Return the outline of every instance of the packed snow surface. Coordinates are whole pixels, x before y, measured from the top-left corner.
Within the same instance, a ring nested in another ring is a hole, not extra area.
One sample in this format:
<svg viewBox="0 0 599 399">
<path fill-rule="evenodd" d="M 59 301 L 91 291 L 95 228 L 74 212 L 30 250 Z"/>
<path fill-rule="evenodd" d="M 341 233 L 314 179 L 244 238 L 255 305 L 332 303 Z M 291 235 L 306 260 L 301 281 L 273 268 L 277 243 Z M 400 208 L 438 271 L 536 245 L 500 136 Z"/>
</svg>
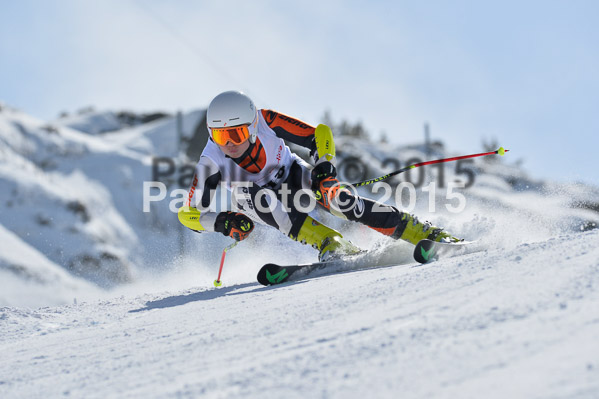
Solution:
<svg viewBox="0 0 599 399">
<path fill-rule="evenodd" d="M 314 397 L 583 398 L 599 397 L 599 232 L 593 231 L 524 244 L 509 250 L 488 249 L 419 266 L 413 262 L 391 267 L 367 269 L 317 277 L 273 287 L 263 287 L 253 282 L 213 289 L 193 287 L 185 290 L 149 293 L 36 310 L 0 308 L 0 398 L 65 397 L 95 398 L 118 397 Z"/>
</svg>

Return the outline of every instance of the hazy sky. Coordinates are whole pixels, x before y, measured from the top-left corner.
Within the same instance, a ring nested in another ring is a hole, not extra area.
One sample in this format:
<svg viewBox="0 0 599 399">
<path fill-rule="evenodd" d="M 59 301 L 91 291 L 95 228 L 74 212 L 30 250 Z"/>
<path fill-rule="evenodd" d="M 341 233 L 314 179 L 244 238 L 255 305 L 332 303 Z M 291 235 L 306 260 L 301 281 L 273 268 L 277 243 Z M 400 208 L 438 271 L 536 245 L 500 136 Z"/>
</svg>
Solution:
<svg viewBox="0 0 599 399">
<path fill-rule="evenodd" d="M 90 104 L 99 109 L 168 110 L 204 108 L 220 90 L 242 89 L 252 96 L 259 107 L 272 108 L 317 124 L 327 108 L 335 120 L 360 121 L 377 138 L 383 130 L 395 144 L 421 141 L 424 121 L 429 121 L 433 138 L 442 138 L 452 152 L 479 152 L 483 139 L 496 139 L 512 152 L 508 155 L 512 160 L 521 159 L 533 176 L 567 180 L 580 179 L 599 183 L 599 111 L 599 1 L 378 1 L 173 1 L 111 0 L 99 1 L 55 0 L 0 0 L 0 100 L 42 119 L 53 119 L 62 111 L 75 111 Z"/>
</svg>

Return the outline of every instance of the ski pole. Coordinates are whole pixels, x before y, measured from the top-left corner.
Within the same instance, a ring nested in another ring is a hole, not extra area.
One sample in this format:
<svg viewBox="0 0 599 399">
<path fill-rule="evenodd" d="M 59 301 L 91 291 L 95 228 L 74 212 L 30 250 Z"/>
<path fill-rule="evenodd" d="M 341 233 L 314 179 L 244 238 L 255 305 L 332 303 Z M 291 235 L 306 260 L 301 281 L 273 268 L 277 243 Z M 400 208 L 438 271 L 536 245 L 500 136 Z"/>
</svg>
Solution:
<svg viewBox="0 0 599 399">
<path fill-rule="evenodd" d="M 461 156 L 448 158 L 429 161 L 422 162 L 410 165 L 385 175 L 375 178 L 351 184 L 351 186 L 358 187 L 368 185 L 382 181 L 399 174 L 412 169 L 423 166 L 428 165 L 441 163 L 460 160 L 463 159 L 472 158 L 497 154 L 503 156 L 508 150 L 501 147 L 498 150 L 489 152 Z"/>
<path fill-rule="evenodd" d="M 220 266 L 217 279 L 214 282 L 214 287 L 218 287 L 222 286 L 222 281 L 220 280 L 223 267 L 227 251 L 235 247 L 239 242 L 240 241 L 235 241 L 230 245 L 224 248 L 222 254 L 221 259 Z"/>
</svg>

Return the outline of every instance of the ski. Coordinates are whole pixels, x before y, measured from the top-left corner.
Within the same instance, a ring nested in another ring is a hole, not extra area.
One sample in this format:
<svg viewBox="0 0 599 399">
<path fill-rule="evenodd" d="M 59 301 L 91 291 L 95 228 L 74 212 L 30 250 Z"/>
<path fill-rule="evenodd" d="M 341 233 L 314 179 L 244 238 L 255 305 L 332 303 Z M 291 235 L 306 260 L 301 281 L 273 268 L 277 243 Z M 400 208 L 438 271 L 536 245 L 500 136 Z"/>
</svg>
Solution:
<svg viewBox="0 0 599 399">
<path fill-rule="evenodd" d="M 408 259 L 402 259 L 391 251 L 365 251 L 361 253 L 323 262 L 289 265 L 280 265 L 273 263 L 269 263 L 262 266 L 257 275 L 257 279 L 260 284 L 267 286 L 280 284 L 289 281 L 297 281 L 308 276 L 312 277 L 352 270 L 400 265 L 408 263 Z M 472 241 L 463 241 L 455 243 L 437 242 L 426 239 L 418 242 L 413 253 L 413 259 L 420 263 L 427 263 L 446 255 L 463 253 Z"/>
<path fill-rule="evenodd" d="M 438 242 L 427 239 L 419 241 L 414 250 L 413 256 L 416 261 L 423 264 L 427 263 L 449 254 L 459 254 L 465 252 L 467 246 L 475 241 L 445 242 Z"/>
<path fill-rule="evenodd" d="M 281 266 L 273 263 L 266 264 L 258 271 L 257 279 L 259 283 L 266 286 L 271 285 L 280 284 L 290 280 L 290 278 L 298 272 L 302 275 L 306 275 L 315 270 L 325 268 L 335 262 L 315 262 L 315 263 L 296 265 Z"/>
<path fill-rule="evenodd" d="M 280 284 L 289 281 L 296 281 L 308 276 L 337 273 L 350 270 L 356 270 L 371 267 L 382 267 L 400 264 L 402 261 L 395 259 L 381 259 L 381 254 L 376 251 L 365 251 L 358 254 L 350 255 L 340 258 L 328 261 L 293 265 L 279 265 L 272 263 L 265 264 L 259 271 L 257 275 L 257 279 L 259 283 L 266 286 Z M 323 273 L 316 273 L 321 271 Z"/>
</svg>

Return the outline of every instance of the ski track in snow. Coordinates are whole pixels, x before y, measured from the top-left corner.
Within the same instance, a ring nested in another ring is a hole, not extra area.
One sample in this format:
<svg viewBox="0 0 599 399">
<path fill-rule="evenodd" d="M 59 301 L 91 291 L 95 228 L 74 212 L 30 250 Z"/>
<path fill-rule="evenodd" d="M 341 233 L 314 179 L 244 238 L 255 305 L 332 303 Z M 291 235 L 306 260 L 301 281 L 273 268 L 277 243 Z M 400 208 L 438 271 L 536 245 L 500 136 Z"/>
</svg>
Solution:
<svg viewBox="0 0 599 399">
<path fill-rule="evenodd" d="M 139 398 L 186 397 L 293 397 L 512 398 L 598 398 L 599 390 L 599 231 L 566 235 L 535 243 L 522 244 L 512 250 L 489 249 L 423 265 L 410 264 L 321 276 L 270 288 L 250 283 L 211 289 L 192 288 L 184 291 L 161 292 L 34 310 L 0 307 L 0 398 L 84 397 L 89 398 L 126 397 Z"/>
</svg>

